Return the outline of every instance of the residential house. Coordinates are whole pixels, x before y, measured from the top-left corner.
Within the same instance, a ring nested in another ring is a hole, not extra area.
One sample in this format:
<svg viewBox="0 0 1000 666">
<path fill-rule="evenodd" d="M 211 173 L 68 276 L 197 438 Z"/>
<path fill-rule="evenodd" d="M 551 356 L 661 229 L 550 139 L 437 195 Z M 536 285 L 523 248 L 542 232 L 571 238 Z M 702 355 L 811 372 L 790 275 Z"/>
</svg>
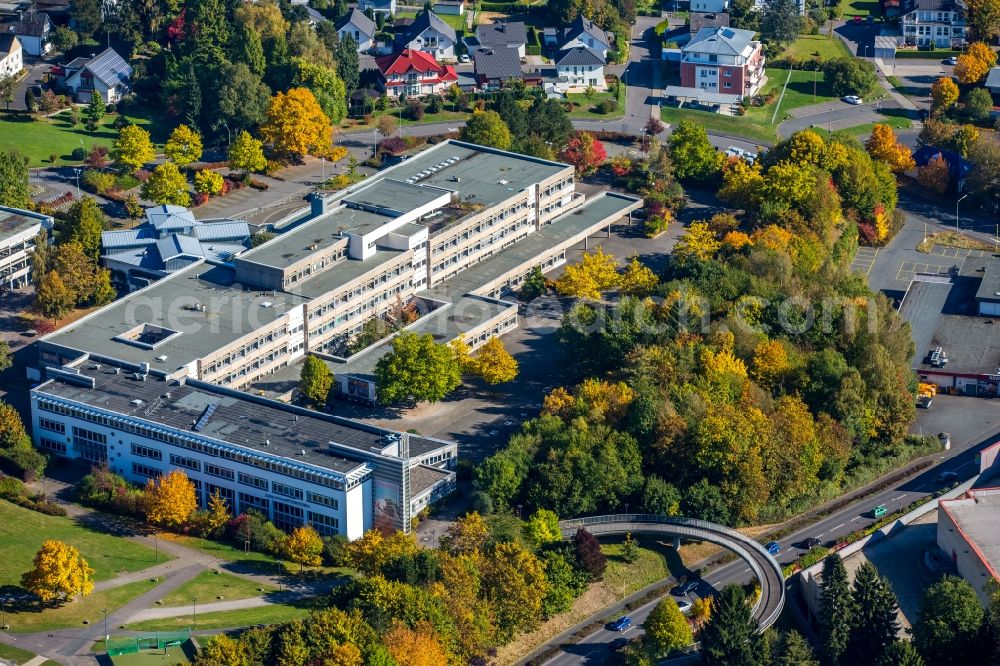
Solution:
<svg viewBox="0 0 1000 666">
<path fill-rule="evenodd" d="M 591 87 L 599 90 L 607 88 L 603 70 L 605 59 L 598 53 L 582 46 L 578 46 L 567 50 L 560 51 L 556 58 L 556 72 L 559 79 L 567 82 L 569 91 L 575 88 L 586 88 Z"/>
<path fill-rule="evenodd" d="M 372 48 L 377 30 L 376 23 L 359 9 L 354 8 L 344 19 L 337 29 L 338 35 L 341 40 L 348 36 L 352 37 L 356 41 L 358 52 L 367 51 Z"/>
<path fill-rule="evenodd" d="M 405 49 L 418 50 L 430 54 L 436 59 L 443 59 L 447 60 L 455 58 L 455 46 L 457 42 L 457 35 L 455 30 L 432 11 L 422 11 L 409 25 L 397 31 L 394 46 L 397 51 Z"/>
<path fill-rule="evenodd" d="M 51 50 L 50 36 L 53 26 L 47 13 L 32 11 L 27 12 L 19 12 L 17 18 L 5 21 L 0 25 L 0 33 L 16 35 L 26 56 L 43 56 Z"/>
<path fill-rule="evenodd" d="M 416 49 L 405 49 L 401 52 L 377 58 L 376 62 L 385 81 L 386 94 L 390 97 L 397 98 L 401 95 L 408 97 L 420 97 L 430 94 L 443 94 L 449 86 L 458 81 L 458 77 L 453 66 L 439 64 L 431 54 Z"/>
<path fill-rule="evenodd" d="M 356 7 L 363 12 L 371 11 L 376 14 L 395 15 L 397 8 L 397 0 L 359 0 Z"/>
<path fill-rule="evenodd" d="M 132 229 L 102 232 L 102 264 L 111 271 L 116 283 L 128 290 L 145 287 L 156 280 L 200 262 L 216 265 L 227 265 L 234 258 L 250 247 L 250 230 L 247 222 L 229 220 L 197 221 L 189 210 L 181 206 L 159 205 L 145 210 L 146 222 Z"/>
<path fill-rule="evenodd" d="M 501 47 L 497 48 L 480 48 L 474 54 L 474 71 L 477 84 L 481 86 L 502 87 L 511 81 L 518 80 L 523 80 L 520 59 L 515 49 Z"/>
<path fill-rule="evenodd" d="M 31 284 L 32 256 L 35 246 L 35 242 L 41 231 L 47 233 L 52 229 L 54 221 L 52 217 L 25 210 L 0 206 L 0 294 L 9 290 L 22 288 Z"/>
<path fill-rule="evenodd" d="M 966 44 L 968 25 L 965 17 L 966 9 L 964 0 L 902 0 L 899 11 L 901 31 L 900 43 L 906 45 L 942 48 L 963 48 Z"/>
<path fill-rule="evenodd" d="M 464 16 L 467 8 L 465 0 L 440 0 L 433 5 L 435 12 L 444 15 L 453 15 Z"/>
<path fill-rule="evenodd" d="M 129 91 L 132 69 L 125 60 L 110 48 L 91 58 L 78 57 L 66 65 L 52 69 L 57 81 L 61 85 L 81 103 L 88 103 L 95 92 L 101 96 L 106 103 L 115 103 Z"/>
<path fill-rule="evenodd" d="M 473 56 L 476 50 L 482 48 L 492 49 L 503 48 L 516 49 L 519 58 L 524 58 L 526 54 L 527 36 L 527 28 L 523 22 L 496 22 L 496 23 L 477 25 L 475 35 L 464 39 L 469 55 Z"/>
<path fill-rule="evenodd" d="M 700 30 L 682 50 L 680 69 L 681 87 L 702 89 L 712 92 L 748 96 L 756 94 L 766 82 L 765 60 L 760 42 L 755 40 L 753 31 L 724 27 L 705 27 Z"/>
<path fill-rule="evenodd" d="M 925 167 L 933 158 L 940 157 L 948 164 L 950 186 L 960 193 L 964 190 L 965 181 L 973 169 L 973 164 L 954 151 L 939 148 L 934 146 L 924 145 L 914 151 L 913 158 L 917 168 Z"/>
<path fill-rule="evenodd" d="M 605 61 L 613 40 L 609 34 L 590 20 L 581 15 L 564 31 L 563 41 L 560 50 L 568 50 L 577 47 L 584 47 L 599 54 Z"/>
<path fill-rule="evenodd" d="M 23 50 L 17 36 L 13 34 L 0 34 L 0 78 L 17 75 L 23 68 Z"/>
</svg>

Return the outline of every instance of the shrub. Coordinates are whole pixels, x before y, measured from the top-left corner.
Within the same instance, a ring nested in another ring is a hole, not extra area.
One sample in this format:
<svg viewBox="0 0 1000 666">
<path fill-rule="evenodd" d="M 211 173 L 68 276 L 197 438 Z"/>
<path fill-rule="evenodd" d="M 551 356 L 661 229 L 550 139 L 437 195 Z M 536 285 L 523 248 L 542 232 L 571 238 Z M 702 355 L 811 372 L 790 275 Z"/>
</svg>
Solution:
<svg viewBox="0 0 1000 666">
<path fill-rule="evenodd" d="M 392 137 L 389 137 L 379 142 L 379 151 L 393 155 L 397 155 L 403 152 L 407 149 L 407 145 L 405 139 L 401 137 L 396 136 Z"/>
<path fill-rule="evenodd" d="M 604 99 L 597 105 L 597 109 L 599 113 L 606 114 L 610 113 L 616 110 L 618 105 L 616 101 L 612 99 Z"/>
<path fill-rule="evenodd" d="M 421 120 L 424 117 L 426 108 L 422 102 L 418 100 L 413 100 L 408 103 L 406 109 L 406 115 L 411 119 L 417 121 Z"/>
<path fill-rule="evenodd" d="M 106 113 L 111 114 L 113 114 L 117 112 L 117 107 L 114 103 L 110 103 L 106 105 Z"/>
<path fill-rule="evenodd" d="M 134 175 L 126 173 L 118 175 L 115 180 L 115 188 L 121 190 L 128 190 L 137 187 L 141 184 L 139 179 Z"/>
<path fill-rule="evenodd" d="M 86 156 L 85 163 L 92 168 L 99 169 L 106 167 L 109 162 L 108 152 L 108 148 L 104 146 L 94 146 Z"/>
<path fill-rule="evenodd" d="M 99 194 L 103 194 L 115 187 L 116 179 L 114 174 L 93 169 L 88 169 L 83 172 L 82 179 L 82 183 L 87 190 Z"/>
<path fill-rule="evenodd" d="M 0 480 L 0 497 L 12 501 L 21 496 L 24 491 L 24 483 L 19 479 L 12 477 L 2 477 Z"/>
<path fill-rule="evenodd" d="M 73 160 L 78 161 L 83 161 L 87 156 L 87 151 L 82 147 L 77 147 L 71 152 L 71 156 Z"/>
<path fill-rule="evenodd" d="M 14 447 L 0 452 L 0 470 L 29 482 L 42 475 L 47 463 L 46 456 L 31 448 Z"/>
</svg>

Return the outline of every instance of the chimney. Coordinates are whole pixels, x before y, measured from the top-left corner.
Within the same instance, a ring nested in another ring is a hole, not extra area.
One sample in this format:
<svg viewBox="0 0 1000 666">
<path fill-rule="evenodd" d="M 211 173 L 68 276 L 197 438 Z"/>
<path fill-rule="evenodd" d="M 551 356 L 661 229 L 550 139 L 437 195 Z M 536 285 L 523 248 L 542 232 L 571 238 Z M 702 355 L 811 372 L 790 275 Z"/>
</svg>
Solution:
<svg viewBox="0 0 1000 666">
<path fill-rule="evenodd" d="M 318 216 L 324 214 L 326 211 L 326 202 L 324 197 L 320 193 L 315 193 L 311 200 L 311 211 L 313 216 Z"/>
</svg>

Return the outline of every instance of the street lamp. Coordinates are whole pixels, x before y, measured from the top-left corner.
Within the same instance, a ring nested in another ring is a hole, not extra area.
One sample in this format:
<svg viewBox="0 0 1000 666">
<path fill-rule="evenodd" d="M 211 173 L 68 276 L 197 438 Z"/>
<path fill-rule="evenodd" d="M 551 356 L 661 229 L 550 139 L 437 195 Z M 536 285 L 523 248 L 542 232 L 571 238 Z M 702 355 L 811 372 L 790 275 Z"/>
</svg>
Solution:
<svg viewBox="0 0 1000 666">
<path fill-rule="evenodd" d="M 197 613 L 196 606 L 196 601 L 197 601 L 196 597 L 192 597 L 193 609 L 193 625 L 195 630 L 197 630 L 197 618 L 196 611 Z"/>
<path fill-rule="evenodd" d="M 969 196 L 969 192 L 961 197 L 956 201 L 956 230 L 960 229 L 959 228 L 959 204 L 965 197 Z"/>
<path fill-rule="evenodd" d="M 231 137 L 230 128 L 229 128 L 227 123 L 223 120 L 222 119 L 221 124 L 226 128 L 227 132 L 227 147 L 231 145 Z"/>
<path fill-rule="evenodd" d="M 377 127 L 373 131 L 373 152 L 372 159 L 374 160 L 377 156 L 377 140 L 380 133 Z"/>
<path fill-rule="evenodd" d="M 158 563 L 158 533 L 154 531 L 154 564 Z"/>
<path fill-rule="evenodd" d="M 79 168 L 74 168 L 74 170 L 76 181 L 76 197 L 79 201 L 80 195 L 79 180 L 81 169 Z"/>
<path fill-rule="evenodd" d="M 104 608 L 102 611 L 104 615 L 104 621 L 105 641 L 106 645 L 110 637 L 108 631 L 107 620 L 108 608 Z"/>
</svg>

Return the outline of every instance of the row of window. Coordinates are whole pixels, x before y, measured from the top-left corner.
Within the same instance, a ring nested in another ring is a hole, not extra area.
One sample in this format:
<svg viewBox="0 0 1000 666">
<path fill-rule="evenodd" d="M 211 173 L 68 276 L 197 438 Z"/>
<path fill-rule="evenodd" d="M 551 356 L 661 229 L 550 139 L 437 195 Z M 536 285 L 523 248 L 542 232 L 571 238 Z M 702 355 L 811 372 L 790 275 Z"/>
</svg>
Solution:
<svg viewBox="0 0 1000 666">
<path fill-rule="evenodd" d="M 161 470 L 155 467 L 139 463 L 133 462 L 131 466 L 133 474 L 144 478 L 155 479 L 161 475 Z"/>
<path fill-rule="evenodd" d="M 40 427 L 47 430 L 65 435 L 65 425 L 60 422 L 44 418 L 39 418 L 38 422 Z"/>
<path fill-rule="evenodd" d="M 67 451 L 66 443 L 53 440 L 44 437 L 40 437 L 40 447 L 53 452 L 59 455 L 66 455 Z"/>
<path fill-rule="evenodd" d="M 321 259 L 313 264 L 305 267 L 292 274 L 286 274 L 283 279 L 283 286 L 287 287 L 300 281 L 310 276 L 314 273 L 322 271 L 326 267 L 337 263 L 346 257 L 346 246 L 340 246 L 325 258 Z"/>
<path fill-rule="evenodd" d="M 233 470 L 210 463 L 205 463 L 204 468 L 204 473 L 210 475 L 234 481 L 235 475 Z"/>
<path fill-rule="evenodd" d="M 574 178 L 569 177 L 547 187 L 541 191 L 541 197 L 548 197 L 554 194 L 558 193 L 567 188 L 574 188 Z"/>
<path fill-rule="evenodd" d="M 378 287 L 401 275 L 406 270 L 405 263 L 398 263 L 378 275 L 370 279 L 365 284 L 354 287 L 341 293 L 336 294 L 327 302 L 310 310 L 309 319 L 312 320 L 325 314 L 339 305 L 343 305 L 358 297 L 373 291 Z"/>
<path fill-rule="evenodd" d="M 513 241 L 503 243 L 503 239 L 511 235 L 517 234 L 527 227 L 533 226 L 529 220 L 524 219 L 489 238 L 452 255 L 433 266 L 432 273 L 436 274 L 445 269 L 458 263 L 461 259 L 477 253 L 491 252 L 495 245 L 500 245 L 504 248 L 527 236 L 526 232 L 521 234 Z"/>
<path fill-rule="evenodd" d="M 200 464 L 198 460 L 172 453 L 169 455 L 170 465 L 184 467 L 196 471 L 200 471 Z"/>
<path fill-rule="evenodd" d="M 507 219 L 518 214 L 529 207 L 528 201 L 523 199 L 511 207 L 497 213 L 486 219 L 481 221 L 474 226 L 452 236 L 435 242 L 431 247 L 431 256 L 437 255 L 449 248 L 458 246 L 462 240 L 468 240 L 476 235 L 490 230 L 505 223 Z"/>
<path fill-rule="evenodd" d="M 141 457 L 159 460 L 162 460 L 162 453 L 160 450 L 138 444 L 132 443 L 131 446 L 131 450 L 132 454 Z"/>
<path fill-rule="evenodd" d="M 224 458 L 315 484 L 342 490 L 346 489 L 342 481 L 252 453 L 195 440 L 189 437 L 181 437 L 158 428 L 153 428 L 135 423 L 118 416 L 113 417 L 42 399 L 38 399 L 37 406 L 42 410 L 100 424 L 109 428 L 115 428 L 142 437 L 162 442 L 210 456 Z M 78 446 L 92 434 L 93 442 L 100 445 L 106 445 L 106 438 L 103 434 L 84 430 L 74 426 L 74 443 Z M 78 429 L 88 435 L 81 435 L 78 442 L 77 433 Z M 352 483 L 352 486 L 365 480 L 367 476 Z M 106 459 L 106 446 L 103 459 Z"/>
</svg>

